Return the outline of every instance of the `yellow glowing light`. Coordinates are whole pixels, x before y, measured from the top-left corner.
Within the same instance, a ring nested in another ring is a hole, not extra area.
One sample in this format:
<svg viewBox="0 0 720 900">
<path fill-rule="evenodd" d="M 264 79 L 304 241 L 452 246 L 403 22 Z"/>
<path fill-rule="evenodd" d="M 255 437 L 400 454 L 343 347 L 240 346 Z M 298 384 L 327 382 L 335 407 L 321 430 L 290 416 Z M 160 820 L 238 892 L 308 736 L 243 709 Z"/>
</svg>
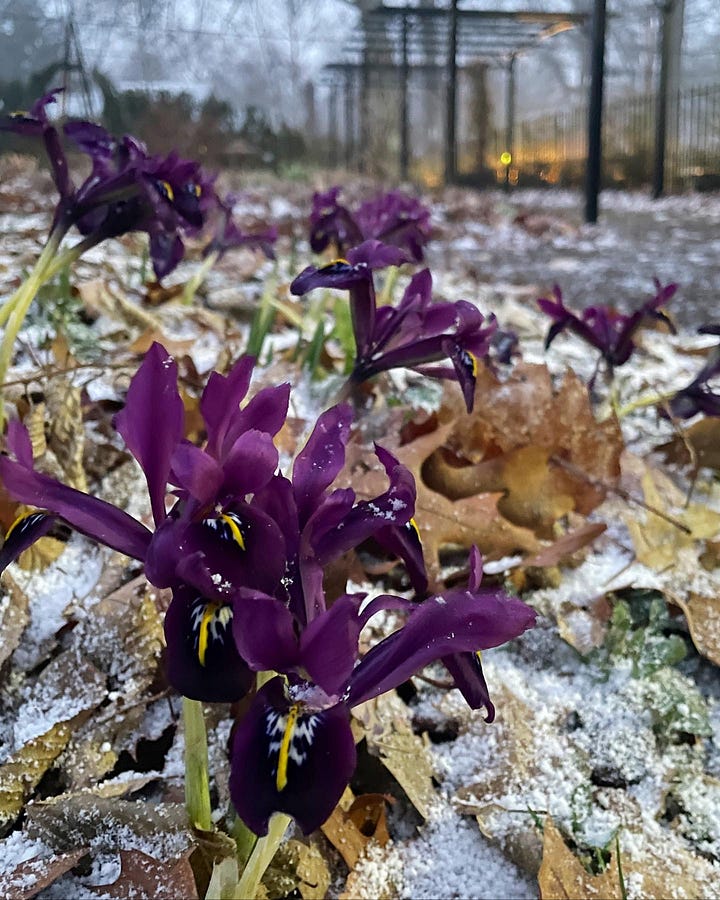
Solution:
<svg viewBox="0 0 720 900">
<path fill-rule="evenodd" d="M 512 160 L 512 156 L 508 151 L 504 151 L 500 156 L 500 161 L 502 165 L 507 166 L 511 164 Z"/>
</svg>

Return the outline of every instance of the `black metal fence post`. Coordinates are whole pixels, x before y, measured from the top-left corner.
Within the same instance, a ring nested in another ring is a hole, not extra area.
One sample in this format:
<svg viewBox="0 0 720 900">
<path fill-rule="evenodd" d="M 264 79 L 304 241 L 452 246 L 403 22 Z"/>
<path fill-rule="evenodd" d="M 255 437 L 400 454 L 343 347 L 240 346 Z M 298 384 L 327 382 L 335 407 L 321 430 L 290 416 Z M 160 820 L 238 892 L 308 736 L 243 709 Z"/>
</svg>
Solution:
<svg viewBox="0 0 720 900">
<path fill-rule="evenodd" d="M 672 0 L 667 0 L 661 7 L 662 16 L 660 46 L 660 66 L 655 115 L 655 140 L 653 178 L 652 196 L 655 200 L 663 194 L 665 181 L 665 162 L 667 130 L 668 83 L 670 56 L 670 17 L 673 6 Z"/>
<path fill-rule="evenodd" d="M 457 42 L 458 20 L 458 0 L 452 0 L 449 12 L 449 29 L 447 71 L 446 127 L 445 142 L 445 183 L 450 184 L 456 180 L 457 168 L 457 141 L 456 136 L 457 114 Z"/>
<path fill-rule="evenodd" d="M 408 50 L 408 14 L 404 12 L 402 16 L 402 39 L 401 50 L 402 54 L 400 74 L 401 108 L 400 141 L 400 177 L 402 181 L 407 181 L 409 172 L 409 108 L 408 85 L 410 72 Z"/>
<path fill-rule="evenodd" d="M 602 159 L 602 117 L 604 70 L 606 0 L 595 0 L 593 9 L 591 43 L 591 79 L 588 110 L 588 145 L 586 175 L 585 219 L 589 223 L 597 223 L 598 213 L 598 197 L 600 188 Z"/>
<path fill-rule="evenodd" d="M 503 156 L 507 153 L 505 168 L 505 190 L 510 191 L 510 181 L 511 167 L 514 162 L 514 136 L 515 102 L 515 56 L 513 53 L 509 59 L 507 71 L 506 100 L 505 143 L 505 148 Z"/>
</svg>

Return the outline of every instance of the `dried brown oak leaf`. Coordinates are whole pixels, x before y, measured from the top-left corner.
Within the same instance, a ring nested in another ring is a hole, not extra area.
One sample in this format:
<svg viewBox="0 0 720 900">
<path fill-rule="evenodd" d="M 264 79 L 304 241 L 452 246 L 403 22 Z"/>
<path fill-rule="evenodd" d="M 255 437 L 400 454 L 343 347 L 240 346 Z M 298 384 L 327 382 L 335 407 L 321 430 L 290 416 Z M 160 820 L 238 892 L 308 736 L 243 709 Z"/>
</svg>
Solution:
<svg viewBox="0 0 720 900">
<path fill-rule="evenodd" d="M 703 466 L 720 471 L 720 419 L 716 417 L 705 417 L 687 428 L 682 429 L 682 434 L 659 446 L 655 449 L 663 452 L 667 461 L 680 465 L 692 464 L 699 467 Z"/>
<path fill-rule="evenodd" d="M 383 794 L 365 794 L 355 797 L 348 786 L 330 818 L 321 826 L 322 832 L 339 853 L 351 871 L 363 855 L 369 843 L 373 841 L 381 846 L 385 846 L 390 839 L 387 827 L 386 806 L 390 798 Z"/>
<path fill-rule="evenodd" d="M 305 900 L 322 900 L 326 897 L 331 878 L 327 862 L 323 857 L 317 844 L 311 837 L 308 842 L 291 839 L 281 845 L 262 879 L 262 883 L 269 897 L 275 897 L 291 895 L 296 892 Z"/>
<path fill-rule="evenodd" d="M 72 633 L 71 645 L 84 655 L 103 674 L 110 692 L 109 703 L 75 730 L 60 764 L 67 787 L 73 790 L 91 785 L 113 768 L 122 749 L 135 754 L 136 742 L 132 735 L 142 722 L 147 705 L 153 698 L 147 693 L 157 675 L 163 640 L 161 620 L 143 575 L 116 589 L 93 607 L 93 615 L 83 620 Z"/>
<path fill-rule="evenodd" d="M 605 871 L 598 875 L 589 874 L 580 861 L 565 843 L 564 839 L 550 817 L 546 817 L 544 825 L 543 834 L 543 855 L 538 877 L 540 900 L 582 900 L 582 898 L 597 897 L 606 900 L 622 900 L 623 894 L 616 855 L 612 853 L 610 861 Z"/>
<path fill-rule="evenodd" d="M 170 861 L 161 861 L 137 849 L 120 850 L 121 871 L 116 881 L 89 888 L 94 892 L 104 896 L 110 895 L 121 900 L 141 897 L 156 898 L 156 900 L 176 900 L 181 897 L 185 900 L 197 900 L 198 896 L 192 868 L 186 854 Z"/>
<path fill-rule="evenodd" d="M 5 571 L 0 588 L 0 669 L 17 647 L 23 632 L 29 620 L 29 601 L 27 595 L 19 586 L 10 572 Z"/>
<path fill-rule="evenodd" d="M 30 900 L 35 896 L 73 868 L 89 852 L 85 847 L 68 853 L 43 857 L 36 857 L 20 863 L 12 871 L 0 874 L 0 896 L 11 898 L 15 900 Z"/>
<path fill-rule="evenodd" d="M 518 552 L 535 554 L 541 546 L 532 531 L 515 525 L 505 519 L 498 510 L 498 501 L 502 495 L 498 492 L 477 494 L 455 502 L 425 484 L 422 472 L 424 463 L 433 452 L 446 441 L 454 423 L 447 423 L 393 451 L 415 476 L 417 491 L 415 518 L 422 542 L 426 565 L 431 582 L 437 580 L 440 572 L 440 550 L 450 545 L 469 548 L 475 543 L 486 558 L 498 558 Z M 348 464 L 345 477 L 341 476 L 343 484 L 352 485 L 359 497 L 368 498 L 381 494 L 387 487 L 387 476 L 379 463 L 357 444 L 351 444 L 348 450 Z"/>
<path fill-rule="evenodd" d="M 623 467 L 641 473 L 640 480 L 645 501 L 648 506 L 664 513 L 666 518 L 647 509 L 641 521 L 635 511 L 625 517 L 638 561 L 651 568 L 659 571 L 677 563 L 680 552 L 697 544 L 699 553 L 702 549 L 699 543 L 717 536 L 720 532 L 720 514 L 701 502 L 685 504 L 686 498 L 668 476 L 658 469 L 651 468 L 641 461 L 626 455 Z"/>
<path fill-rule="evenodd" d="M 669 594 L 670 599 L 681 608 L 686 617 L 693 642 L 698 652 L 720 667 L 720 596 L 705 596 L 692 592 L 686 595 Z"/>
<path fill-rule="evenodd" d="M 22 810 L 25 803 L 45 773 L 50 768 L 66 746 L 71 734 L 71 728 L 68 723 L 63 722 L 54 725 L 43 734 L 29 741 L 0 767 L 0 836 L 10 827 Z"/>
<path fill-rule="evenodd" d="M 421 737 L 413 732 L 408 708 L 396 693 L 391 692 L 364 703 L 354 709 L 352 714 L 363 726 L 369 752 L 377 757 L 399 784 L 416 810 L 427 820 L 430 807 L 436 798 L 436 790 L 433 783 L 434 769 L 428 749 Z"/>
<path fill-rule="evenodd" d="M 587 388 L 570 369 L 555 390 L 547 366 L 519 363 L 504 382 L 485 366 L 478 371 L 474 411 L 466 414 L 451 393 L 440 415 L 441 421 L 454 423 L 446 442 L 426 464 L 425 473 L 428 484 L 453 500 L 485 492 L 501 492 L 497 510 L 512 524 L 531 528 L 542 537 L 553 537 L 552 525 L 571 510 L 586 516 L 604 499 L 606 490 L 616 484 L 620 474 L 620 457 L 623 447 L 621 430 L 615 417 L 597 423 L 590 403 Z"/>
<path fill-rule="evenodd" d="M 77 846 L 91 845 L 95 852 L 115 852 L 121 849 L 130 849 L 140 843 L 150 854 L 167 860 L 185 852 L 193 842 L 187 827 L 187 815 L 181 803 L 150 803 L 143 800 L 130 800 L 98 796 L 86 792 L 77 794 L 64 794 L 47 800 L 31 802 L 26 809 L 26 832 L 31 839 L 44 841 L 56 852 L 67 852 Z"/>
</svg>

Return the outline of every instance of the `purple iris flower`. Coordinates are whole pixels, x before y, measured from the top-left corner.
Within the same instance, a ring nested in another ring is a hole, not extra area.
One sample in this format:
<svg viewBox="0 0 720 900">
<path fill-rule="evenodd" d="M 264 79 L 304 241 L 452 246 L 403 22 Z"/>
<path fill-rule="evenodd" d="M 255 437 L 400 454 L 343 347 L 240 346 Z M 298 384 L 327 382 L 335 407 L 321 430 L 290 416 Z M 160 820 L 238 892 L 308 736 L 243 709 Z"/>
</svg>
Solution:
<svg viewBox="0 0 720 900">
<path fill-rule="evenodd" d="M 140 142 L 128 136 L 118 140 L 97 124 L 84 121 L 68 122 L 63 129 L 65 136 L 90 158 L 93 167 L 90 174 L 77 188 L 71 177 L 60 133 L 47 117 L 47 107 L 56 101 L 59 90 L 54 90 L 37 101 L 27 113 L 15 113 L 0 120 L 0 129 L 43 140 L 60 200 L 55 211 L 51 232 L 59 240 L 75 225 L 83 236 L 85 249 L 106 239 L 134 231 L 145 231 L 150 237 L 150 253 L 156 275 L 160 279 L 177 266 L 184 253 L 183 235 L 197 235 L 203 228 L 208 212 L 218 202 L 211 181 L 196 162 L 182 159 L 174 153 L 164 156 L 150 156 Z"/>
<path fill-rule="evenodd" d="M 274 670 L 285 676 L 272 679 L 256 695 L 249 710 L 236 729 L 232 750 L 230 789 L 235 809 L 255 834 L 267 834 L 269 817 L 276 811 L 292 815 L 306 834 L 325 822 L 351 778 L 356 764 L 355 745 L 349 722 L 351 708 L 392 689 L 435 660 L 478 659 L 476 651 L 504 644 L 533 625 L 535 614 L 529 607 L 497 590 L 480 588 L 481 567 L 479 553 L 473 548 L 470 563 L 470 580 L 466 590 L 453 590 L 416 603 L 389 596 L 378 597 L 362 609 L 363 595 L 343 595 L 327 610 L 319 613 L 300 633 L 287 608 L 268 597 L 255 596 L 238 605 L 233 625 L 241 654 L 255 671 Z M 370 649 L 358 663 L 358 636 L 364 624 L 380 609 L 406 609 L 407 624 Z"/>
<path fill-rule="evenodd" d="M 669 401 L 669 410 L 672 417 L 678 419 L 688 419 L 698 414 L 702 414 L 710 416 L 720 416 L 720 395 L 712 390 L 708 383 L 712 379 L 720 376 L 720 344 L 709 352 L 707 360 L 693 380 L 684 388 L 678 391 Z M 720 324 L 709 324 L 697 329 L 700 333 L 720 335 Z M 665 413 L 661 408 L 661 414 Z"/>
<path fill-rule="evenodd" d="M 260 248 L 269 259 L 275 259 L 273 246 L 277 239 L 278 232 L 276 227 L 267 228 L 264 232 L 250 233 L 244 232 L 233 218 L 233 207 L 236 199 L 233 195 L 229 195 L 222 200 L 218 200 L 219 221 L 213 237 L 203 251 L 203 256 L 208 256 L 212 253 L 217 253 L 219 257 L 232 248 L 244 246 Z"/>
<path fill-rule="evenodd" d="M 672 283 L 663 286 L 655 279 L 656 293 L 631 314 L 622 314 L 607 306 L 593 306 L 586 308 L 579 317 L 565 306 L 559 286 L 555 285 L 553 289 L 554 299 L 541 298 L 537 301 L 540 309 L 554 320 L 545 342 L 546 349 L 563 330 L 570 330 L 587 343 L 599 350 L 610 371 L 626 363 L 636 348 L 633 338 L 640 327 L 648 320 L 664 321 L 674 333 L 674 326 L 665 312 L 660 309 L 672 298 L 678 287 Z"/>
<path fill-rule="evenodd" d="M 339 256 L 370 238 L 400 248 L 407 252 L 412 260 L 419 262 L 424 258 L 423 249 L 430 237 L 429 210 L 417 200 L 398 191 L 390 191 L 363 203 L 354 214 L 337 201 L 342 188 L 334 187 L 326 192 L 314 194 L 312 212 L 310 218 L 310 242 L 313 252 L 320 253 L 333 244 Z"/>
<path fill-rule="evenodd" d="M 460 384 L 468 411 L 473 407 L 478 357 L 483 357 L 488 353 L 492 336 L 497 328 L 494 316 L 486 319 L 473 304 L 463 300 L 452 303 L 432 302 L 432 277 L 426 268 L 412 278 L 398 306 L 377 306 L 372 270 L 394 264 L 401 252 L 375 241 L 367 241 L 348 253 L 348 259 L 340 259 L 319 268 L 308 266 L 291 284 L 291 293 L 301 294 L 318 287 L 324 287 L 349 290 L 351 314 L 356 348 L 356 356 L 349 382 L 357 384 L 383 371 L 398 367 L 413 368 L 435 377 L 455 378 Z M 449 359 L 451 365 L 437 366 L 428 365 Z"/>
<path fill-rule="evenodd" d="M 287 605 L 302 626 L 324 605 L 323 567 L 369 537 L 407 561 L 413 584 L 423 592 L 426 586 L 419 543 L 405 533 L 414 508 L 415 488 L 411 473 L 383 450 L 376 451 L 388 474 L 388 491 L 371 500 L 357 501 L 353 490 L 326 491 L 342 467 L 353 413 L 344 405 L 322 414 L 305 448 L 296 457 L 292 482 L 277 473 L 278 455 L 272 439 L 287 418 L 289 384 L 264 388 L 240 409 L 250 383 L 254 360 L 242 357 L 226 377 L 213 372 L 200 400 L 207 436 L 203 450 L 183 440 L 184 412 L 177 386 L 177 365 L 159 344 L 154 344 L 131 382 L 125 407 L 117 416 L 114 424 L 145 474 L 155 526 L 154 533 L 118 508 L 67 486 L 33 469 L 29 438 L 23 426 L 13 422 L 8 431 L 8 456 L 0 458 L 0 476 L 13 498 L 42 510 L 23 517 L 11 530 L 0 554 L 3 567 L 54 526 L 56 518 L 82 533 L 143 562 L 148 579 L 156 586 L 172 588 L 173 598 L 165 620 L 170 683 L 187 696 L 205 700 L 234 700 L 246 693 L 251 677 L 233 642 L 230 628 L 238 589 L 261 591 Z M 166 509 L 169 486 L 173 486 L 171 509 Z"/>
<path fill-rule="evenodd" d="M 22 425 L 11 423 L 7 443 L 11 456 L 0 457 L 0 476 L 11 497 L 39 509 L 20 520 L 11 530 L 0 554 L 3 567 L 52 527 L 56 518 L 93 539 L 143 562 L 148 579 L 158 587 L 171 587 L 174 595 L 166 619 L 168 675 L 172 684 L 188 697 L 211 700 L 236 700 L 246 692 L 253 676 L 238 654 L 228 626 L 233 616 L 227 593 L 234 584 L 272 590 L 283 575 L 282 531 L 262 510 L 249 508 L 246 495 L 264 486 L 273 477 L 278 458 L 271 438 L 285 420 L 290 386 L 286 385 L 261 390 L 242 410 L 239 406 L 249 386 L 254 361 L 243 357 L 226 377 L 213 373 L 200 400 L 208 437 L 205 451 L 184 442 L 184 410 L 177 386 L 177 365 L 160 344 L 154 344 L 131 382 L 125 407 L 118 415 L 114 424 L 145 473 L 155 525 L 154 533 L 117 507 L 74 489 L 33 469 L 29 436 Z M 168 485 L 175 485 L 173 507 L 166 513 Z"/>
<path fill-rule="evenodd" d="M 238 813 L 257 834 L 266 833 L 270 816 L 278 810 L 292 814 L 307 833 L 326 820 L 350 779 L 357 759 L 349 719 L 350 708 L 391 690 L 432 661 L 442 661 L 471 706 L 494 714 L 477 651 L 504 643 L 533 625 L 534 611 L 499 590 L 481 588 L 481 560 L 476 548 L 471 552 L 469 587 L 422 599 L 428 585 L 414 519 L 415 485 L 411 472 L 386 450 L 376 446 L 376 455 L 387 475 L 388 489 L 372 499 L 358 499 L 351 488 L 331 488 L 344 463 L 353 412 L 347 404 L 334 407 L 320 415 L 288 478 L 277 472 L 278 455 L 272 440 L 288 414 L 289 385 L 266 387 L 243 405 L 252 375 L 252 359 L 241 358 L 227 375 L 212 374 L 200 400 L 207 436 L 203 449 L 184 441 L 182 401 L 177 388 L 177 365 L 159 344 L 154 344 L 130 384 L 126 404 L 114 423 L 145 474 L 155 526 L 154 533 L 121 510 L 34 470 L 30 439 L 24 426 L 12 422 L 7 439 L 8 456 L 0 457 L 0 476 L 11 497 L 39 508 L 13 525 L 0 556 L 6 565 L 60 519 L 82 533 L 143 562 L 148 579 L 157 586 L 172 588 L 173 597 L 165 619 L 168 676 L 172 685 L 188 697 L 210 701 L 234 701 L 248 693 L 257 671 L 278 672 L 256 695 L 236 730 L 232 749 L 231 794 Z M 366 594 L 344 594 L 330 604 L 322 584 L 326 566 L 370 537 L 404 561 L 420 600 L 381 595 L 364 606 Z M 403 611 L 406 623 L 358 659 L 361 628 L 375 613 L 391 609 Z"/>
</svg>

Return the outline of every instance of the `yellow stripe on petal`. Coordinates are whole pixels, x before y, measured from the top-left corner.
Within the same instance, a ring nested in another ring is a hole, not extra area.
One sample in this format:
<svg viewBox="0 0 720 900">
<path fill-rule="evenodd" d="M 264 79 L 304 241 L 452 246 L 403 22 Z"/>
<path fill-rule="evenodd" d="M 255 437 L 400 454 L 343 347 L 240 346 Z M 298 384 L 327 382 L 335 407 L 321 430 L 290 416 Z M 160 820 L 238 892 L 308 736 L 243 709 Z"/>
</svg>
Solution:
<svg viewBox="0 0 720 900">
<path fill-rule="evenodd" d="M 222 513 L 219 518 L 227 525 L 230 530 L 233 540 L 244 550 L 246 549 L 245 542 L 236 517 L 231 514 Z"/>
<path fill-rule="evenodd" d="M 34 511 L 33 513 L 23 513 L 19 515 L 11 525 L 7 531 L 5 537 L 6 542 L 10 537 L 13 531 L 26 519 L 30 516 L 35 515 Z"/>
<path fill-rule="evenodd" d="M 295 728 L 299 712 L 299 706 L 295 704 L 290 707 L 288 714 L 284 732 L 279 751 L 276 781 L 276 787 L 279 792 L 283 790 L 287 784 L 287 769 L 290 749 Z"/>
<path fill-rule="evenodd" d="M 215 603 L 210 603 L 205 606 L 199 626 L 198 633 L 198 658 L 201 665 L 205 666 L 206 655 L 208 646 L 210 625 L 219 609 L 219 604 Z"/>
<path fill-rule="evenodd" d="M 174 200 L 174 192 L 172 187 L 168 181 L 162 180 L 164 181 L 159 182 L 163 189 L 168 200 L 172 203 Z"/>
</svg>

